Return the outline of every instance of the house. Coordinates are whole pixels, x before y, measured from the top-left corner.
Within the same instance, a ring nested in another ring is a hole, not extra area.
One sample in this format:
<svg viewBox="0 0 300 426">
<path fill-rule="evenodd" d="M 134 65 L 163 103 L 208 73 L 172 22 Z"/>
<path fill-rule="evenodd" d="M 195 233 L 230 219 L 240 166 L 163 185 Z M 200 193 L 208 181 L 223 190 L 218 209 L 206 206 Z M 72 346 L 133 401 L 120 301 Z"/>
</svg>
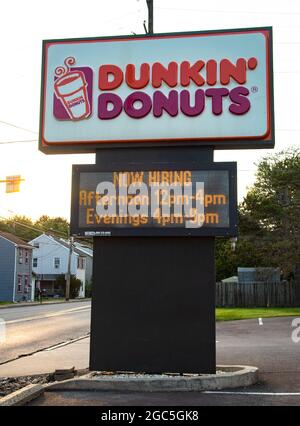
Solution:
<svg viewBox="0 0 300 426">
<path fill-rule="evenodd" d="M 281 273 L 280 268 L 268 267 L 238 267 L 238 275 L 234 276 L 221 280 L 222 284 L 231 283 L 240 284 L 244 285 L 257 283 L 258 284 L 276 283 L 281 282 Z"/>
<path fill-rule="evenodd" d="M 85 257 L 85 278 L 86 284 L 91 283 L 93 275 L 93 249 L 89 246 L 76 242 L 74 242 L 75 251 Z"/>
<path fill-rule="evenodd" d="M 275 283 L 281 281 L 281 275 L 280 268 L 264 267 L 251 267 L 253 268 L 238 267 L 238 281 L 240 284 L 259 283 L 265 284 L 268 283 Z"/>
<path fill-rule="evenodd" d="M 68 264 L 70 252 L 70 244 L 67 240 L 44 234 L 29 242 L 33 247 L 32 269 L 36 277 L 35 287 L 40 289 L 45 295 L 54 296 L 64 296 L 66 282 L 64 279 L 58 282 L 57 279 L 68 272 Z M 92 278 L 92 268 L 93 250 L 78 243 L 75 243 L 72 248 L 71 263 L 71 275 L 75 276 L 83 283 L 79 293 L 79 297 L 85 297 L 85 289 L 86 283 Z"/>
<path fill-rule="evenodd" d="M 0 231 L 0 301 L 15 302 L 26 301 L 30 301 L 34 300 L 34 288 L 32 280 L 32 246 L 14 235 L 10 233 Z"/>
</svg>

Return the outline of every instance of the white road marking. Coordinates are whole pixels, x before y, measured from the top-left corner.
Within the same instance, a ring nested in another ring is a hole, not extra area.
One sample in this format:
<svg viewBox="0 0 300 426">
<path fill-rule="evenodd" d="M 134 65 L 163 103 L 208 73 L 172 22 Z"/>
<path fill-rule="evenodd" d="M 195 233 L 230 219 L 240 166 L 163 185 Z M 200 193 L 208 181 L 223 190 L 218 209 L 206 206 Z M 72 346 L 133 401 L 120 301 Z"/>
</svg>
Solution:
<svg viewBox="0 0 300 426">
<path fill-rule="evenodd" d="M 229 395 L 239 395 L 258 396 L 300 396 L 300 393 L 282 393 L 278 392 L 273 393 L 269 392 L 239 392 L 221 391 L 205 391 L 202 393 L 206 394 L 210 394 Z"/>
<path fill-rule="evenodd" d="M 89 310 L 92 308 L 89 306 L 85 306 L 83 307 L 75 308 L 58 312 L 50 314 L 46 314 L 41 316 L 27 317 L 19 319 L 8 321 L 6 321 L 6 325 L 10 324 L 14 324 L 19 323 L 30 321 L 42 319 L 52 318 L 53 317 L 65 315 L 74 313 L 77 311 Z"/>
<path fill-rule="evenodd" d="M 261 318 L 259 318 L 259 325 L 262 326 L 263 324 L 263 319 Z"/>
</svg>

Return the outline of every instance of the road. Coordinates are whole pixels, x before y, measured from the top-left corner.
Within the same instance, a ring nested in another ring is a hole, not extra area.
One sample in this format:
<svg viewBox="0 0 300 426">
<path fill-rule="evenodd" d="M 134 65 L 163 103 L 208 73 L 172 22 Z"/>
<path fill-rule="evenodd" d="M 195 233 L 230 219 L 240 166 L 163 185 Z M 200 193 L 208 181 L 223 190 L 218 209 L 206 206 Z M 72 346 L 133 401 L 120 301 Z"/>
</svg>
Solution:
<svg viewBox="0 0 300 426">
<path fill-rule="evenodd" d="M 133 405 L 140 406 L 227 406 L 248 406 L 285 406 L 289 405 L 300 406 L 300 343 L 292 341 L 292 322 L 295 318 L 279 318 L 265 319 L 261 322 L 257 320 L 249 320 L 217 323 L 217 358 L 218 364 L 252 365 L 260 368 L 260 382 L 256 385 L 249 388 L 207 393 L 203 392 L 113 392 L 50 392 L 30 404 L 33 405 L 82 405 L 103 407 L 108 406 L 129 406 Z"/>
<path fill-rule="evenodd" d="M 218 393 L 142 393 L 113 392 L 77 393 L 68 392 L 62 393 L 47 393 L 45 397 L 33 402 L 32 405 L 92 405 L 96 406 L 129 405 L 166 405 L 170 406 L 187 405 L 203 406 L 208 405 L 300 405 L 300 343 L 293 342 L 292 337 L 292 317 L 257 320 L 249 320 L 217 323 L 217 364 L 232 364 L 252 365 L 260 368 L 260 383 L 248 389 L 235 390 L 228 394 L 226 391 Z M 7 327 L 7 338 L 6 343 L 0 343 L 0 364 L 22 355 L 35 352 L 86 335 L 90 328 L 90 302 L 70 303 L 66 304 L 48 305 L 0 309 L 0 317 L 6 321 Z"/>
<path fill-rule="evenodd" d="M 4 308 L 0 308 L 0 318 L 5 321 L 6 327 L 6 342 L 0 342 L 0 364 L 24 355 L 32 353 L 86 335 L 90 330 L 90 322 L 91 302 L 74 302 L 26 307 Z"/>
</svg>

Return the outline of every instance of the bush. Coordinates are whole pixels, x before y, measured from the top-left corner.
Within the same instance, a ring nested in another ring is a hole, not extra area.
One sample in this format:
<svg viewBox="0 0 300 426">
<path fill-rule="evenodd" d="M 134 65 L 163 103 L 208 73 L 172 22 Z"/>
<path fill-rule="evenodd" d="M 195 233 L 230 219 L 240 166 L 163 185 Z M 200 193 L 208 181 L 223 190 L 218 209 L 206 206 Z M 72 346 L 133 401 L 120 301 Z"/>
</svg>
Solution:
<svg viewBox="0 0 300 426">
<path fill-rule="evenodd" d="M 86 283 L 85 292 L 85 297 L 87 298 L 91 298 L 92 296 L 92 280 L 91 280 Z"/>
<path fill-rule="evenodd" d="M 82 281 L 78 279 L 77 279 L 75 275 L 71 275 L 70 290 L 70 298 L 73 299 L 77 298 L 79 294 L 80 287 L 82 286 Z M 56 282 L 59 284 L 63 284 L 64 286 L 66 285 L 66 281 L 65 276 L 66 275 L 62 274 L 57 277 Z"/>
<path fill-rule="evenodd" d="M 75 276 L 71 276 L 70 291 L 70 298 L 74 299 L 78 297 L 79 296 L 79 292 L 82 285 L 82 281 L 76 278 Z"/>
</svg>

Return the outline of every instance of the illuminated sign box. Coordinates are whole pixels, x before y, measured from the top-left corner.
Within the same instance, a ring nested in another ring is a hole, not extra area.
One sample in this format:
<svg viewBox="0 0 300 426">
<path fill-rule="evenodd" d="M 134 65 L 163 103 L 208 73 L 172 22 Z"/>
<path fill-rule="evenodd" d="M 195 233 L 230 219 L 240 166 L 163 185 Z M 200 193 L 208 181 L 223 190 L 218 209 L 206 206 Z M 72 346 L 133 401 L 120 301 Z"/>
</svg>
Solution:
<svg viewBox="0 0 300 426">
<path fill-rule="evenodd" d="M 176 33 L 151 36 L 137 36 L 85 39 L 55 40 L 44 41 L 43 48 L 42 91 L 40 138 L 40 149 L 46 153 L 79 152 L 92 152 L 101 147 L 176 145 L 193 144 L 210 145 L 217 149 L 232 148 L 270 148 L 274 146 L 274 128 L 272 62 L 272 28 L 254 28 L 250 29 L 215 31 L 194 33 Z"/>
<path fill-rule="evenodd" d="M 72 212 L 71 217 L 71 234 L 81 236 L 129 236 L 133 235 L 148 236 L 168 235 L 179 236 L 189 235 L 200 236 L 235 236 L 237 232 L 236 206 L 236 163 L 215 163 L 196 170 L 184 169 L 166 169 L 138 170 L 133 168 L 125 171 L 99 171 L 99 167 L 92 165 L 73 166 Z"/>
</svg>

